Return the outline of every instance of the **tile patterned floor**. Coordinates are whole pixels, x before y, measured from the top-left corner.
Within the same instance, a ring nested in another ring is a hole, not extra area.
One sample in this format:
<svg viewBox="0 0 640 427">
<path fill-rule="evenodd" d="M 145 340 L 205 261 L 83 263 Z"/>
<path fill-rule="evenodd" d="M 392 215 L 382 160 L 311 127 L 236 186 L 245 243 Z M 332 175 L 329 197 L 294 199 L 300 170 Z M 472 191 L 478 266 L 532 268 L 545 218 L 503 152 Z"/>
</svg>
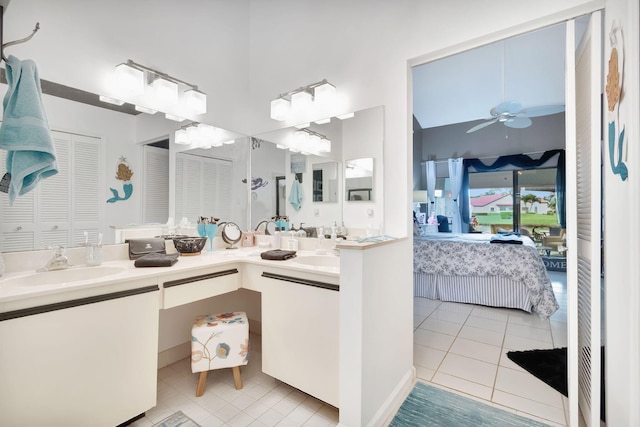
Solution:
<svg viewBox="0 0 640 427">
<path fill-rule="evenodd" d="M 517 310 L 503 309 L 437 301 L 421 298 L 414 298 L 414 362 L 418 378 L 484 402 L 554 426 L 567 426 L 568 399 L 509 360 L 506 355 L 507 351 L 567 346 L 566 277 L 565 273 L 549 272 L 556 296 L 561 308 L 549 320 L 542 320 L 536 315 Z"/>
<path fill-rule="evenodd" d="M 202 397 L 195 397 L 198 374 L 191 373 L 190 359 L 184 359 L 158 371 L 158 405 L 145 413 L 145 417 L 130 425 L 136 427 L 149 427 L 175 412 L 180 410 L 202 427 L 237 426 L 279 426 L 286 427 L 301 426 L 318 427 L 335 426 L 338 422 L 338 410 L 279 381 L 263 373 L 261 367 L 260 336 L 250 334 L 250 343 L 252 351 L 249 362 L 241 371 L 243 386 L 242 390 L 235 390 L 231 369 L 215 370 L 208 374 L 205 392 Z"/>
<path fill-rule="evenodd" d="M 506 356 L 507 351 L 566 346 L 566 277 L 564 273 L 549 272 L 561 308 L 549 320 L 543 321 L 536 315 L 519 311 L 437 301 L 414 297 L 414 362 L 418 378 L 494 406 L 556 426 L 567 426 L 568 399 L 514 364 Z M 335 426 L 338 422 L 338 410 L 261 372 L 260 336 L 251 334 L 253 356 L 247 366 L 242 368 L 243 390 L 235 390 L 231 370 L 212 371 L 208 376 L 205 394 L 199 398 L 195 397 L 197 374 L 191 374 L 189 358 L 158 370 L 158 405 L 146 413 L 145 417 L 130 425 L 137 427 L 149 427 L 175 412 L 180 410 L 203 427 L 234 426 Z"/>
</svg>

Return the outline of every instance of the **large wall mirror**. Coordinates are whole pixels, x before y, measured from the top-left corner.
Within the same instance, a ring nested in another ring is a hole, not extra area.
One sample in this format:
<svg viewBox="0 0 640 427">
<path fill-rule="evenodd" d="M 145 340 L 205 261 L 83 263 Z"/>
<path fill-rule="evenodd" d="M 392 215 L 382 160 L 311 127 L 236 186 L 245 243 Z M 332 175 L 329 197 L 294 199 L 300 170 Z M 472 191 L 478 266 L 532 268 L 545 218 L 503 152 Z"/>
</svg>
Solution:
<svg viewBox="0 0 640 427">
<path fill-rule="evenodd" d="M 97 95 L 84 92 L 83 103 L 44 93 L 43 101 L 58 152 L 59 174 L 41 182 L 35 190 L 19 197 L 11 207 L 6 193 L 0 193 L 0 251 L 38 250 L 57 245 L 68 247 L 83 246 L 87 230 L 90 242 L 95 242 L 101 232 L 104 244 L 115 243 L 119 228 L 164 224 L 172 217 L 178 224 L 183 216 L 193 224 L 199 215 L 219 216 L 223 220 L 236 222 L 244 228 L 248 227 L 248 203 L 247 180 L 249 164 L 249 148 L 247 136 L 223 130 L 233 137 L 235 143 L 205 150 L 181 146 L 182 155 L 197 157 L 216 164 L 215 179 L 208 167 L 203 169 L 197 185 L 192 169 L 179 176 L 175 173 L 178 150 L 171 137 L 181 124 L 160 117 L 139 114 L 133 109 L 118 111 L 97 102 Z M 196 189 L 213 193 L 214 197 L 196 193 Z M 7 170 L 3 160 L 0 166 L 0 176 Z M 6 90 L 6 85 L 0 85 L 0 90 Z M 124 177 L 118 171 L 127 170 Z M 176 209 L 178 201 L 182 208 Z"/>
<path fill-rule="evenodd" d="M 347 198 L 347 184 L 345 180 L 345 159 L 364 158 L 382 160 L 383 122 L 383 107 L 375 107 L 356 112 L 352 118 L 345 120 L 333 118 L 329 123 L 321 124 L 312 123 L 308 126 L 315 132 L 325 135 L 332 141 L 330 153 L 304 155 L 287 149 L 280 149 L 298 128 L 291 127 L 257 135 L 251 138 L 251 217 L 250 224 L 254 227 L 261 222 L 276 216 L 287 216 L 294 228 L 327 226 L 344 223 L 349 227 L 367 227 L 372 219 L 345 206 L 344 202 Z M 374 175 L 370 166 L 370 183 L 358 185 L 370 188 L 368 201 L 373 202 Z M 292 204 L 292 191 L 294 186 L 299 187 L 300 193 L 295 189 Z M 381 197 L 376 196 L 375 203 L 381 203 Z M 302 194 L 299 201 L 296 194 Z"/>
</svg>

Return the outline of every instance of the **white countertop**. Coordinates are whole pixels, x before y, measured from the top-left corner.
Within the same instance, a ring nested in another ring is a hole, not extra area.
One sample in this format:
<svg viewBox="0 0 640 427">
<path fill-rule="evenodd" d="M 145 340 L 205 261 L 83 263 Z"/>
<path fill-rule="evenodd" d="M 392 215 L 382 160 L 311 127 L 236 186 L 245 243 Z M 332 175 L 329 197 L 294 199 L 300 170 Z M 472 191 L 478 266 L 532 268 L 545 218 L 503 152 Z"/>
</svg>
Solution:
<svg viewBox="0 0 640 427">
<path fill-rule="evenodd" d="M 296 258 L 284 261 L 264 260 L 259 256 L 261 252 L 268 250 L 256 247 L 248 247 L 231 250 L 217 249 L 212 253 L 205 252 L 196 256 L 180 256 L 177 263 L 170 267 L 154 267 L 136 268 L 132 260 L 122 259 L 103 262 L 99 267 L 91 267 L 80 265 L 69 267 L 73 269 L 86 269 L 110 267 L 123 270 L 96 278 L 51 284 L 21 284 L 17 286 L 10 283 L 13 279 L 28 276 L 40 275 L 55 274 L 56 271 L 37 273 L 33 270 L 5 273 L 0 279 L 0 312 L 4 312 L 27 307 L 77 298 L 99 293 L 138 288 L 155 284 L 161 285 L 163 282 L 183 277 L 196 276 L 210 271 L 212 267 L 217 269 L 232 268 L 240 268 L 245 264 L 254 264 L 325 276 L 333 281 L 339 278 L 339 268 L 301 264 L 296 262 L 300 258 L 311 256 L 320 256 L 313 251 L 298 251 Z M 334 257 L 336 255 L 328 254 L 322 256 Z"/>
</svg>

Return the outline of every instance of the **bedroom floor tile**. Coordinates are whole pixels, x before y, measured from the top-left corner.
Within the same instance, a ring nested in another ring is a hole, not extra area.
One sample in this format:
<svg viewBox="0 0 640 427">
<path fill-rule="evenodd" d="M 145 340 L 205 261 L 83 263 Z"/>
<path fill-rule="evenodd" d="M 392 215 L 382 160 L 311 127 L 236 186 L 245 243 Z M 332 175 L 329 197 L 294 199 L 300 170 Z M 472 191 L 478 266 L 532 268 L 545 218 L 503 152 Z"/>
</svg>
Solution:
<svg viewBox="0 0 640 427">
<path fill-rule="evenodd" d="M 446 374 L 442 372 L 438 372 L 433 378 L 432 382 L 457 391 L 489 401 L 492 396 L 492 387 L 486 386 L 458 377 Z"/>
<path fill-rule="evenodd" d="M 488 344 L 499 347 L 501 347 L 504 339 L 504 332 L 497 332 L 472 326 L 467 323 L 463 327 L 458 335 L 458 338 L 465 338 L 470 340 Z"/>
<path fill-rule="evenodd" d="M 447 353 L 443 351 L 415 344 L 414 345 L 414 365 L 422 366 L 423 367 L 434 370 L 437 370 Z"/>
<path fill-rule="evenodd" d="M 500 356 L 501 347 L 480 342 L 458 337 L 449 350 L 450 353 L 456 354 L 489 363 L 494 364 L 498 364 Z"/>
<path fill-rule="evenodd" d="M 510 322 L 507 325 L 506 335 L 511 335 L 535 340 L 545 342 L 552 343 L 552 337 L 551 333 L 550 324 L 548 329 L 533 328 L 525 325 Z"/>
<path fill-rule="evenodd" d="M 563 408 L 562 395 L 558 392 L 540 380 L 531 375 L 525 371 L 511 369 L 499 366 L 495 383 L 495 389 L 531 400 L 562 409 Z"/>
<path fill-rule="evenodd" d="M 468 319 L 465 325 L 471 326 L 487 330 L 497 332 L 504 335 L 506 329 L 507 323 L 506 317 L 504 320 L 499 320 L 486 317 L 476 316 L 474 312 Z"/>
<path fill-rule="evenodd" d="M 448 351 L 454 341 L 455 337 L 451 335 L 444 334 L 437 332 L 424 329 L 417 329 L 414 333 L 414 344 L 419 344 L 423 346 L 429 347 L 444 351 Z"/>
<path fill-rule="evenodd" d="M 436 319 L 460 324 L 464 324 L 468 317 L 470 313 L 463 311 L 453 310 L 441 307 L 433 311 L 433 312 L 429 317 L 429 319 Z"/>
<path fill-rule="evenodd" d="M 419 318 L 414 321 L 414 363 L 417 377 L 423 380 L 518 414 L 535 419 L 553 426 L 567 427 L 566 415 L 567 399 L 559 393 L 512 362 L 506 355 L 507 351 L 549 348 L 566 346 L 567 334 L 566 309 L 566 273 L 548 272 L 561 308 L 548 320 L 543 320 L 536 314 L 513 309 L 496 308 L 448 302 L 433 301 L 418 297 L 414 298 L 414 308 L 425 314 L 414 313 Z M 425 307 L 437 307 L 428 313 Z"/>
<path fill-rule="evenodd" d="M 448 353 L 442 362 L 438 372 L 444 373 L 468 380 L 486 386 L 493 387 L 497 369 L 497 365 L 485 362 L 467 357 L 458 355 L 452 353 Z"/>
<path fill-rule="evenodd" d="M 429 316 L 419 327 L 419 329 L 425 329 L 450 335 L 456 336 L 462 327 L 462 324 L 438 319 L 433 319 Z"/>
</svg>

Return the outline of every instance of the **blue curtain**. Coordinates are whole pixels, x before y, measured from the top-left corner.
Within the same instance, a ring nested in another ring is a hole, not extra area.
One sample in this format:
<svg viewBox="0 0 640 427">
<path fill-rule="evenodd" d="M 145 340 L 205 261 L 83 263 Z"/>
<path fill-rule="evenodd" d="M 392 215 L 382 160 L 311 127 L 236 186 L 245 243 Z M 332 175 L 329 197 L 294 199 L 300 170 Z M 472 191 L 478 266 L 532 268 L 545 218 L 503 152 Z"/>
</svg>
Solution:
<svg viewBox="0 0 640 427">
<path fill-rule="evenodd" d="M 469 223 L 470 219 L 469 186 L 469 168 L 473 168 L 478 172 L 485 172 L 498 171 L 507 166 L 512 166 L 524 170 L 536 169 L 546 163 L 555 156 L 558 155 L 556 181 L 556 208 L 559 224 L 562 228 L 566 228 L 566 217 L 565 194 L 566 189 L 565 170 L 565 151 L 560 149 L 547 151 L 538 159 L 533 159 L 527 155 L 522 154 L 505 156 L 498 157 L 491 165 L 486 165 L 479 159 L 464 159 L 464 172 L 460 197 L 462 222 Z"/>
</svg>

